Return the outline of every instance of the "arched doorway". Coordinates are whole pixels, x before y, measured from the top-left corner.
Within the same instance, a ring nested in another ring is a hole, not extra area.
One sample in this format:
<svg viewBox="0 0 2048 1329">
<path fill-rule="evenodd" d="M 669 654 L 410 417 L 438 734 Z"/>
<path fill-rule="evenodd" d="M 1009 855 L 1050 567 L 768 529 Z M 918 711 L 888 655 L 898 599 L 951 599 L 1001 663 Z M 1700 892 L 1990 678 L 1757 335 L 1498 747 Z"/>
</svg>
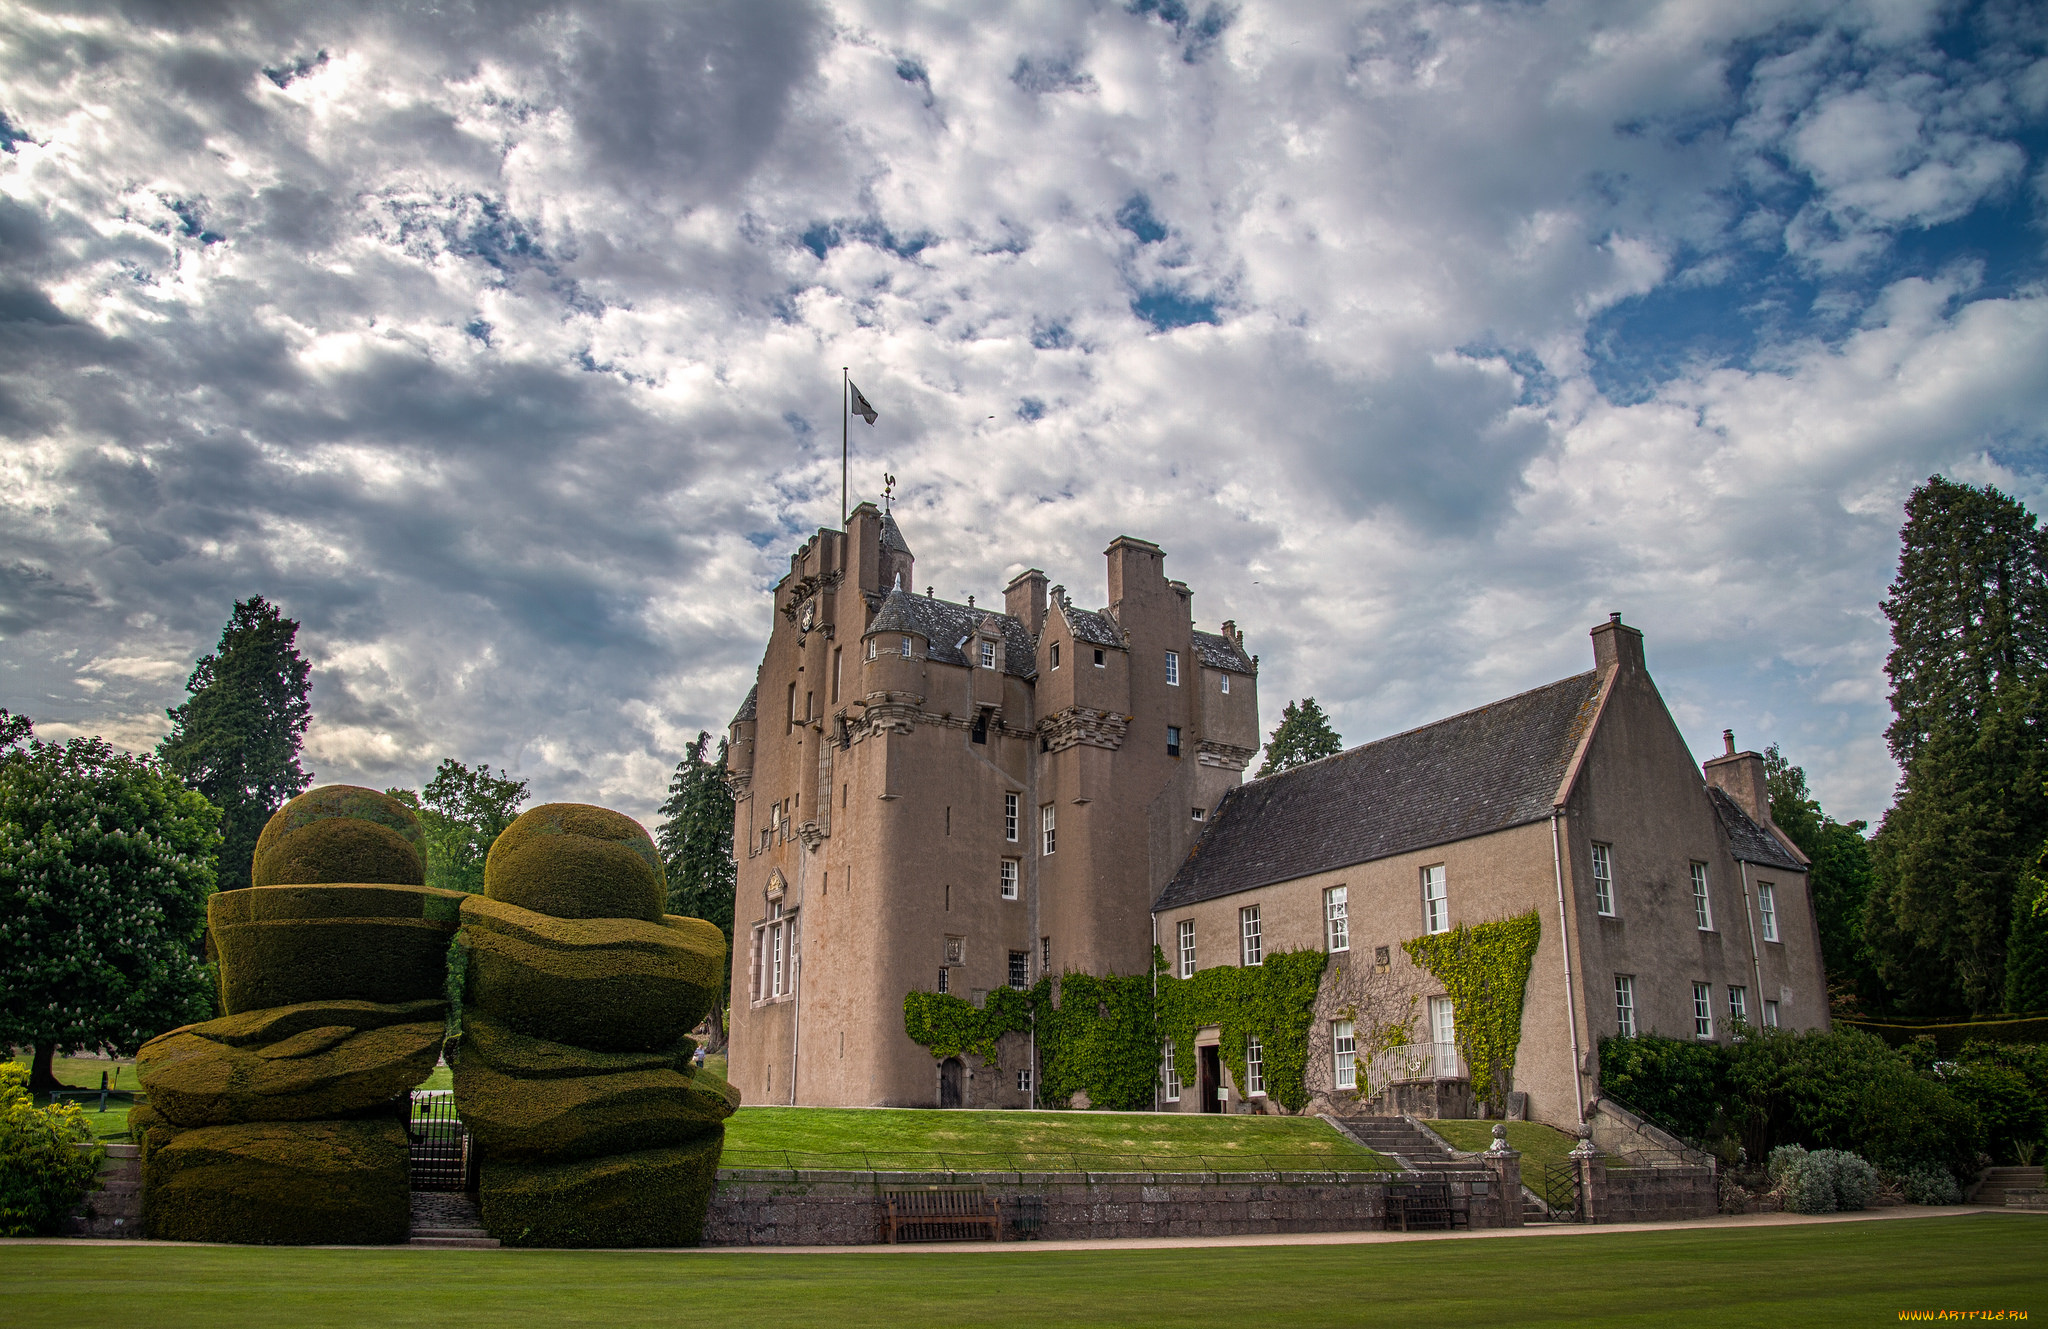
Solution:
<svg viewBox="0 0 2048 1329">
<path fill-rule="evenodd" d="M 939 1102 L 940 1108 L 960 1108 L 963 1102 L 963 1090 L 964 1068 L 962 1061 L 955 1056 L 944 1060 L 940 1066 Z"/>
</svg>

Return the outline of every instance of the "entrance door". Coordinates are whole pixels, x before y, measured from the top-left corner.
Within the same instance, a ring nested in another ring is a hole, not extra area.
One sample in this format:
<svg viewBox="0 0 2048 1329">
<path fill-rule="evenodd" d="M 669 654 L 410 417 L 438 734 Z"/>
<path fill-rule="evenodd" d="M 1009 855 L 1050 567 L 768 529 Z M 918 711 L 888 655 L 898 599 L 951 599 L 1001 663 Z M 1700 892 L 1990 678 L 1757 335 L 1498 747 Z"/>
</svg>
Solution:
<svg viewBox="0 0 2048 1329">
<path fill-rule="evenodd" d="M 945 1059 L 940 1065 L 940 1081 L 939 1104 L 940 1108 L 960 1108 L 963 1101 L 963 1063 L 958 1057 Z"/>
<path fill-rule="evenodd" d="M 1198 1048 L 1199 1066 L 1199 1088 L 1201 1111 L 1208 1113 L 1219 1113 L 1223 1111 L 1223 1105 L 1219 1097 L 1219 1090 L 1222 1085 L 1222 1077 L 1219 1048 L 1214 1045 Z"/>
</svg>

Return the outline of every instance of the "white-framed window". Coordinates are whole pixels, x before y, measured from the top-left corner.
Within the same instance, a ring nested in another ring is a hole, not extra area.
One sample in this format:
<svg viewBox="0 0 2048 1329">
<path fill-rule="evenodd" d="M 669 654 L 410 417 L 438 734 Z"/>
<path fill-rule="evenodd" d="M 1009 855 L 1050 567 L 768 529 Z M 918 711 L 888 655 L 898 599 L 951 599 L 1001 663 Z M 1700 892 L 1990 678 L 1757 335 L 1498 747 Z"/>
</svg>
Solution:
<svg viewBox="0 0 2048 1329">
<path fill-rule="evenodd" d="M 1601 916 L 1613 916 L 1615 912 L 1612 885 L 1611 846 L 1595 842 L 1591 847 L 1592 874 L 1596 909 Z"/>
<path fill-rule="evenodd" d="M 1763 1004 L 1763 1023 L 1766 1028 L 1778 1028 L 1780 1018 L 1779 1001 L 1766 999 Z"/>
<path fill-rule="evenodd" d="M 908 659 L 913 657 L 913 640 L 910 636 L 906 635 L 900 639 L 900 653 L 902 658 Z"/>
<path fill-rule="evenodd" d="M 1450 1055 L 1450 1049 L 1454 1049 L 1456 1040 L 1455 1006 L 1450 996 L 1432 997 L 1429 1002 L 1429 1013 L 1432 1041 L 1445 1050 L 1443 1055 Z"/>
<path fill-rule="evenodd" d="M 1162 1068 L 1162 1077 L 1165 1101 L 1178 1102 L 1181 1096 L 1182 1084 L 1175 1061 L 1175 1044 L 1169 1039 L 1164 1045 Z"/>
<path fill-rule="evenodd" d="M 1179 972 L 1178 976 L 1184 979 L 1192 977 L 1196 970 L 1195 923 L 1191 920 L 1181 920 L 1177 926 Z"/>
<path fill-rule="evenodd" d="M 990 640 L 983 640 L 980 644 L 980 659 L 981 667 L 987 669 L 994 669 L 996 665 L 996 644 Z"/>
<path fill-rule="evenodd" d="M 1333 1058 L 1334 1086 L 1338 1089 L 1356 1089 L 1356 1058 L 1355 1027 L 1352 1020 L 1337 1020 L 1331 1022 Z"/>
<path fill-rule="evenodd" d="M 1266 1094 L 1263 1073 L 1263 1051 L 1260 1039 L 1255 1036 L 1248 1036 L 1246 1046 L 1246 1061 L 1247 1081 L 1245 1092 L 1248 1097 L 1262 1097 Z"/>
<path fill-rule="evenodd" d="M 1010 987 L 1016 990 L 1026 990 L 1029 986 L 1029 951 L 1009 951 L 1008 956 L 1008 982 Z"/>
<path fill-rule="evenodd" d="M 1446 873 L 1443 864 L 1422 868 L 1422 892 L 1423 896 L 1425 931 L 1431 934 L 1449 931 Z"/>
<path fill-rule="evenodd" d="M 946 995 L 949 991 L 949 970 L 943 966 L 938 969 L 937 993 Z"/>
<path fill-rule="evenodd" d="M 1019 894 L 1019 860 L 1006 858 L 1000 863 L 1000 898 L 1007 900 L 1016 900 Z"/>
<path fill-rule="evenodd" d="M 1336 886 L 1324 890 L 1327 949 L 1332 953 L 1348 951 L 1348 887 Z"/>
<path fill-rule="evenodd" d="M 1198 806 L 1191 809 L 1191 816 L 1192 820 L 1199 823 L 1206 821 L 1207 809 Z"/>
<path fill-rule="evenodd" d="M 1616 975 L 1614 981 L 1614 993 L 1617 1030 L 1621 1037 L 1634 1037 L 1637 1031 L 1633 975 Z"/>
<path fill-rule="evenodd" d="M 1019 838 L 1019 795 L 1015 793 L 1004 793 L 1004 838 L 1007 842 L 1016 843 Z"/>
<path fill-rule="evenodd" d="M 1056 816 L 1054 803 L 1041 804 L 1040 819 L 1043 855 L 1050 856 L 1055 853 L 1055 844 Z"/>
<path fill-rule="evenodd" d="M 1736 1022 L 1747 1023 L 1748 1019 L 1747 994 L 1746 987 L 1738 985 L 1731 985 L 1728 990 L 1729 1017 L 1732 1023 Z"/>
<path fill-rule="evenodd" d="M 1051 970 L 1050 937 L 1045 935 L 1041 940 L 1041 975 L 1049 974 Z"/>
<path fill-rule="evenodd" d="M 771 970 L 770 997 L 784 996 L 786 973 L 785 928 L 778 922 L 769 927 L 769 943 L 771 950 Z"/>
<path fill-rule="evenodd" d="M 1227 695 L 1231 692 L 1231 681 L 1229 673 L 1222 673 L 1220 683 L 1220 690 L 1222 694 Z"/>
<path fill-rule="evenodd" d="M 1762 939 L 1768 942 L 1780 942 L 1777 920 L 1774 885 L 1770 883 L 1758 883 L 1758 894 Z"/>
<path fill-rule="evenodd" d="M 1690 865 L 1693 900 L 1698 931 L 1713 931 L 1713 924 L 1706 864 L 1695 862 Z"/>
<path fill-rule="evenodd" d="M 877 640 L 871 636 L 866 643 L 866 659 L 871 662 L 877 658 Z"/>
<path fill-rule="evenodd" d="M 1032 1072 L 1028 1068 L 1019 1070 L 1017 1074 L 1017 1088 L 1020 1093 L 1029 1093 L 1032 1085 Z"/>
<path fill-rule="evenodd" d="M 1057 671 L 1060 667 L 1060 647 L 1058 642 L 1050 644 L 1050 670 Z"/>
<path fill-rule="evenodd" d="M 1696 982 L 1692 985 L 1695 1028 L 1695 1038 L 1709 1039 L 1714 1036 L 1711 986 L 1703 982 Z"/>
<path fill-rule="evenodd" d="M 1262 965 L 1262 939 L 1260 907 L 1254 904 L 1240 909 L 1241 935 L 1241 963 L 1248 967 Z"/>
<path fill-rule="evenodd" d="M 1178 726 L 1167 726 L 1166 752 L 1171 758 L 1180 756 L 1182 728 Z"/>
<path fill-rule="evenodd" d="M 1165 656 L 1165 664 L 1166 682 L 1168 686 L 1178 686 L 1180 682 L 1180 658 L 1177 651 L 1166 651 Z"/>
</svg>

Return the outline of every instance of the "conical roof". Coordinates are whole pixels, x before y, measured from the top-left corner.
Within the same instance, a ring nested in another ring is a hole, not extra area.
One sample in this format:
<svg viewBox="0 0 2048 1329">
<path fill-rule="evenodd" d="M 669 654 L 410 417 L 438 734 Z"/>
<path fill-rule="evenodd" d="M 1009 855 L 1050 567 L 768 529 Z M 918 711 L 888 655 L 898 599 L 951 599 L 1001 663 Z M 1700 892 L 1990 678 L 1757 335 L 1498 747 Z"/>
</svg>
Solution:
<svg viewBox="0 0 2048 1329">
<path fill-rule="evenodd" d="M 879 542 L 882 550 L 914 557 L 892 515 L 885 512 L 882 517 L 879 535 Z"/>
</svg>

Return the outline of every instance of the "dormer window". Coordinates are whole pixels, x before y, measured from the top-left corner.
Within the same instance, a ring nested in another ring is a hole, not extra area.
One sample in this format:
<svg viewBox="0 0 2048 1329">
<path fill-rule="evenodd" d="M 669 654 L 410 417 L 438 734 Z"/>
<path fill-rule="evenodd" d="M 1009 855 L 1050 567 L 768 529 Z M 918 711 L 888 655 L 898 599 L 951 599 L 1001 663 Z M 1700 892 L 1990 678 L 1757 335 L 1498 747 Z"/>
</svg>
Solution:
<svg viewBox="0 0 2048 1329">
<path fill-rule="evenodd" d="M 982 668 L 989 669 L 996 669 L 996 643 L 991 640 L 982 640 L 979 649 L 980 663 Z"/>
</svg>

